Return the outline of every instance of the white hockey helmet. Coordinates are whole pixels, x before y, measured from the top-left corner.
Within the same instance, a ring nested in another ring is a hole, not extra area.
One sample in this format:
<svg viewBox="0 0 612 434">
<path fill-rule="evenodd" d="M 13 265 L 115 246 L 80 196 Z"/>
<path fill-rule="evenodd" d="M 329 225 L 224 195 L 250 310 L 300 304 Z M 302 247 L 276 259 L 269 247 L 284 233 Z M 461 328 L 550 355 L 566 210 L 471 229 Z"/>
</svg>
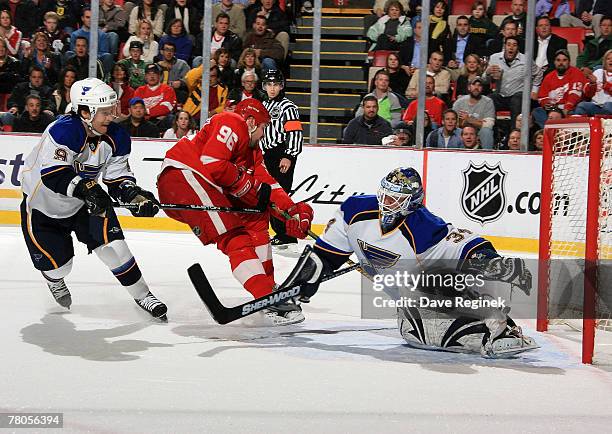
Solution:
<svg viewBox="0 0 612 434">
<path fill-rule="evenodd" d="M 90 114 L 90 119 L 81 118 L 94 134 L 101 135 L 93 127 L 91 123 L 98 109 L 108 107 L 116 107 L 117 103 L 117 94 L 111 87 L 100 80 L 96 78 L 88 78 L 86 79 L 77 81 L 72 86 L 70 90 L 70 95 L 73 112 L 80 116 L 80 111 L 83 107 L 87 108 Z"/>
</svg>

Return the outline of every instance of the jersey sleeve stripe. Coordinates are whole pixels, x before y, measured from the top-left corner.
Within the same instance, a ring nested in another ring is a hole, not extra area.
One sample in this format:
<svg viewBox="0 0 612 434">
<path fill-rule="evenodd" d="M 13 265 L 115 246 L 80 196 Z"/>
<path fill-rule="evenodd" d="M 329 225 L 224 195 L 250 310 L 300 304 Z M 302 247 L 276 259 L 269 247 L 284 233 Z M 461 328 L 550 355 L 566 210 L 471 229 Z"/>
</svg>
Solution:
<svg viewBox="0 0 612 434">
<path fill-rule="evenodd" d="M 106 184 L 113 184 L 122 182 L 128 180 L 126 181 L 131 181 L 135 182 L 136 181 L 135 178 L 131 177 L 119 177 L 121 178 L 111 179 L 103 179 L 103 182 Z"/>
<path fill-rule="evenodd" d="M 353 252 L 346 252 L 331 245 L 325 242 L 320 239 L 319 238 L 316 242 L 314 247 L 325 251 L 336 255 L 350 256 Z"/>
<path fill-rule="evenodd" d="M 400 225 L 399 229 L 402 233 L 409 243 L 415 253 L 417 253 L 416 248 L 416 244 L 414 236 L 405 221 Z"/>
<path fill-rule="evenodd" d="M 70 166 L 64 165 L 60 166 L 54 166 L 46 168 L 41 170 L 41 176 L 46 176 L 57 172 L 63 170 L 70 168 Z"/>
<path fill-rule="evenodd" d="M 367 220 L 378 219 L 379 215 L 379 211 L 377 210 L 365 210 L 367 211 L 362 211 L 357 213 L 353 215 L 351 219 L 348 223 L 348 225 L 359 222 L 360 221 Z"/>
</svg>

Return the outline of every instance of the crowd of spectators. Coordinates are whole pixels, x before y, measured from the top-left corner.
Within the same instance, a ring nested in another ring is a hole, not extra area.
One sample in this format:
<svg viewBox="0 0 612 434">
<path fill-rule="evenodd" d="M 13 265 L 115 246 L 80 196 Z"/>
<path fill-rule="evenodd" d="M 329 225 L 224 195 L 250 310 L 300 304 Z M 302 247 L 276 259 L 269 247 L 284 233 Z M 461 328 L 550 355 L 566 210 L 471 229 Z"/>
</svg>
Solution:
<svg viewBox="0 0 612 434">
<path fill-rule="evenodd" d="M 117 121 L 123 123 L 134 137 L 180 137 L 193 131 L 202 110 L 201 100 L 203 0 L 100 0 L 99 14 L 97 75 L 117 91 L 120 102 L 120 114 Z M 0 101 L 7 107 L 0 115 L 1 129 L 24 132 L 42 132 L 47 125 L 70 108 L 70 88 L 74 82 L 89 77 L 89 52 L 92 12 L 88 0 L 0 0 Z M 210 98 L 204 105 L 204 117 L 222 111 L 229 105 L 250 97 L 263 99 L 263 94 L 257 85 L 266 70 L 284 68 L 289 47 L 290 11 L 284 11 L 285 3 L 277 0 L 213 0 L 214 26 L 211 37 Z"/>
<path fill-rule="evenodd" d="M 548 119 L 558 119 L 573 115 L 612 115 L 612 0 L 577 0 L 571 5 L 564 1 L 538 0 L 536 7 L 537 13 L 532 68 L 528 71 L 525 50 L 526 22 L 526 0 L 512 0 L 510 14 L 502 19 L 499 27 L 491 20 L 496 0 L 490 0 L 488 12 L 486 1 L 476 0 L 471 7 L 471 16 L 458 15 L 452 33 L 448 22 L 449 6 L 445 1 L 432 0 L 429 21 L 429 46 L 425 95 L 426 127 L 423 143 L 428 147 L 520 150 L 520 121 L 525 78 L 531 75 L 530 104 L 530 150 L 541 150 L 543 135 L 540 131 Z M 394 133 L 374 140 L 381 134 L 372 134 L 367 143 L 386 144 L 415 143 L 415 121 L 418 91 L 422 21 L 420 0 L 380 0 L 375 2 L 372 16 L 365 19 L 371 26 L 367 31 L 373 51 L 388 50 L 387 65 L 374 73 L 371 92 L 361 104 L 343 139 L 344 144 L 371 131 L 388 131 L 383 120 Z M 567 40 L 554 33 L 553 26 L 589 28 L 583 49 L 575 59 L 571 58 Z M 408 134 L 408 140 L 396 140 L 399 134 Z M 377 108 L 371 97 L 377 98 Z"/>
</svg>

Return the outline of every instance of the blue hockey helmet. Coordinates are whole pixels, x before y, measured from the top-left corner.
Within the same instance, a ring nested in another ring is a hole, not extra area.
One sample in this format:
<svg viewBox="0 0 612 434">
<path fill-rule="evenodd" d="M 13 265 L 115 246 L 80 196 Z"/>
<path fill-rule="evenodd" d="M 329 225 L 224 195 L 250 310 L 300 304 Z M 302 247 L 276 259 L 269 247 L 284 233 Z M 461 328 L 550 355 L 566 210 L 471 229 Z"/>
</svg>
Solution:
<svg viewBox="0 0 612 434">
<path fill-rule="evenodd" d="M 414 168 L 407 168 L 401 167 L 395 169 L 382 179 L 378 190 L 377 197 L 379 203 L 379 207 L 382 217 L 387 219 L 391 218 L 394 219 L 400 215 L 405 216 L 421 207 L 424 197 L 424 192 L 420 175 Z"/>
</svg>

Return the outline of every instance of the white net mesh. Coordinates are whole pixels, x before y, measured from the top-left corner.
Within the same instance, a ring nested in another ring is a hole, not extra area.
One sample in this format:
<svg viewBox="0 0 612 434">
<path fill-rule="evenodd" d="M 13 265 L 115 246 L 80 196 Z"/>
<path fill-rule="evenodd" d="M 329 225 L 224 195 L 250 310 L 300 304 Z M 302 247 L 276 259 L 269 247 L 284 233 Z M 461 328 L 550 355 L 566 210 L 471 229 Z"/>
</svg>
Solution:
<svg viewBox="0 0 612 434">
<path fill-rule="evenodd" d="M 548 294 L 549 306 L 549 319 L 552 324 L 563 322 L 574 328 L 582 328 L 582 313 L 584 293 L 584 276 L 590 142 L 593 138 L 589 124 L 584 122 L 579 122 L 556 127 L 546 127 L 553 129 L 552 152 L 552 185 L 550 259 Z M 612 120 L 605 120 L 601 160 L 600 202 L 598 223 L 599 231 L 597 285 L 598 289 L 596 321 L 598 330 L 612 331 L 612 319 L 609 294 L 612 283 L 612 270 L 609 265 L 612 258 Z M 596 333 L 595 353 L 604 349 L 606 353 L 612 353 L 612 346 L 608 346 L 612 333 Z"/>
</svg>

